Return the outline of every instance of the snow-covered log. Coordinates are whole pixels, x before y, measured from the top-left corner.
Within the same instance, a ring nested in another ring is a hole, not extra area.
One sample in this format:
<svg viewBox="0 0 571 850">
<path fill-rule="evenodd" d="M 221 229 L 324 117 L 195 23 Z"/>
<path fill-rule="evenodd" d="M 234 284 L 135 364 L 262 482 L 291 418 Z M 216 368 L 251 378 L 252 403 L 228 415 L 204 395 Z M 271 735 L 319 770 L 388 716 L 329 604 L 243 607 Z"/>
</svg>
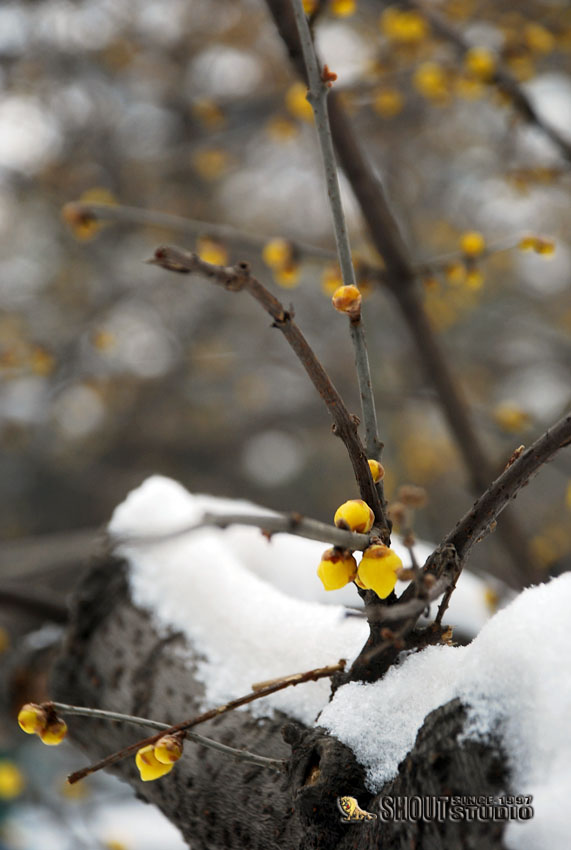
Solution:
<svg viewBox="0 0 571 850">
<path fill-rule="evenodd" d="M 194 850 L 238 847 L 267 848 L 424 848 L 525 848 L 565 848 L 564 820 L 553 815 L 569 788 L 568 688 L 561 686 L 561 663 L 570 657 L 566 615 L 571 595 L 571 577 L 564 576 L 550 584 L 527 591 L 489 621 L 469 647 L 436 646 L 406 657 L 378 683 L 343 685 L 330 702 L 328 680 L 298 685 L 200 726 L 197 731 L 230 746 L 287 761 L 284 773 L 250 765 L 187 741 L 184 755 L 169 775 L 154 782 L 141 783 L 132 757 L 112 768 L 135 787 L 141 797 L 157 805 L 180 830 Z M 207 530 L 157 543 L 126 543 L 94 565 L 76 593 L 69 631 L 51 682 L 53 699 L 175 723 L 249 691 L 253 683 L 354 657 L 366 638 L 366 622 L 345 615 L 341 606 L 292 597 L 261 578 L 256 571 L 291 571 L 302 584 L 302 570 L 312 573 L 321 545 L 280 536 L 269 542 L 253 529 Z M 507 825 L 501 820 L 387 820 L 380 816 L 387 801 L 399 797 L 499 796 L 503 793 L 533 794 L 538 804 L 535 820 Z M 116 537 L 162 531 L 196 520 L 197 512 L 214 507 L 167 479 L 154 478 L 135 491 L 116 512 L 109 530 Z M 69 718 L 72 735 L 93 761 L 148 734 L 122 724 L 84 718 Z M 352 795 L 376 820 L 342 824 L 336 798 Z"/>
</svg>

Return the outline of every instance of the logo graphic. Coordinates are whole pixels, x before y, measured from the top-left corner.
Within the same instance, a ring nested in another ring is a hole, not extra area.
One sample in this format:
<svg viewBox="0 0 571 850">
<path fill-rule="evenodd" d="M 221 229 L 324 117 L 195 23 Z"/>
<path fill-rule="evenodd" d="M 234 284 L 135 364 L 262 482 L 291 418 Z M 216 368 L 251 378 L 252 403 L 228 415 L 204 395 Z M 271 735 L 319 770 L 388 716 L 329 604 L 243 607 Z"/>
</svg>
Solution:
<svg viewBox="0 0 571 850">
<path fill-rule="evenodd" d="M 357 822 L 365 820 L 376 820 L 378 815 L 366 811 L 360 808 L 356 799 L 350 796 L 344 796 L 337 798 L 337 805 L 343 816 L 340 822 L 347 823 Z"/>
</svg>

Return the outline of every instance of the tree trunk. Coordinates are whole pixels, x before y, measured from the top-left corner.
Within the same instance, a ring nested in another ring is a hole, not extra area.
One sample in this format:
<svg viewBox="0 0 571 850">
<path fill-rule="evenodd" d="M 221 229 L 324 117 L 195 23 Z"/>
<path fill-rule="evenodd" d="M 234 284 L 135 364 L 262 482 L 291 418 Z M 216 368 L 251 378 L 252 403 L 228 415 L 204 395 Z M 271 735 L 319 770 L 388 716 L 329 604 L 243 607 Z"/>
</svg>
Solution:
<svg viewBox="0 0 571 850">
<path fill-rule="evenodd" d="M 141 783 L 132 756 L 111 769 L 135 788 L 139 797 L 158 806 L 195 850 L 226 850 L 230 848 L 356 850 L 381 847 L 385 850 L 469 850 L 485 846 L 490 850 L 502 848 L 502 822 L 385 822 L 381 819 L 343 824 L 336 802 L 338 796 L 355 796 L 363 809 L 379 814 L 382 796 L 494 795 L 503 791 L 506 783 L 505 758 L 498 747 L 471 742 L 456 743 L 464 724 L 465 708 L 456 700 L 427 715 L 412 751 L 400 765 L 398 776 L 375 797 L 366 790 L 364 773 L 349 749 L 320 729 L 308 729 L 278 713 L 271 719 L 255 720 L 247 710 L 230 712 L 202 725 L 197 731 L 229 745 L 288 761 L 283 774 L 235 760 L 219 752 L 186 742 L 184 755 L 169 775 L 153 782 Z M 126 713 L 174 723 L 198 713 L 203 689 L 194 677 L 193 651 L 181 634 L 157 634 L 147 613 L 136 608 L 129 598 L 126 563 L 109 556 L 87 572 L 74 597 L 68 633 L 52 675 L 51 696 L 54 700 Z M 71 737 L 93 761 L 149 733 L 131 725 L 88 718 L 69 717 Z"/>
</svg>

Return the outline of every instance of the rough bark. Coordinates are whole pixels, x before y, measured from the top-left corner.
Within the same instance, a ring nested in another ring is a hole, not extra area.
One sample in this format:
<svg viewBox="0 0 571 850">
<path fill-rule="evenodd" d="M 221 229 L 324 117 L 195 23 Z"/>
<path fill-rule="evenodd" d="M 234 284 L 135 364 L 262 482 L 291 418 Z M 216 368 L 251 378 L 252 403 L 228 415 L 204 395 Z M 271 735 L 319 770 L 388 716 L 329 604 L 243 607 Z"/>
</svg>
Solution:
<svg viewBox="0 0 571 850">
<path fill-rule="evenodd" d="M 378 813 L 381 795 L 374 796 L 365 789 L 364 774 L 350 750 L 320 729 L 309 729 L 278 714 L 272 719 L 254 720 L 249 711 L 234 711 L 203 725 L 197 731 L 230 745 L 288 761 L 284 775 L 239 762 L 217 752 L 186 742 L 184 756 L 169 775 L 152 783 L 141 783 L 132 757 L 120 763 L 112 770 L 131 784 L 142 799 L 157 805 L 180 830 L 193 850 L 225 850 L 229 848 L 295 848 L 301 850 L 363 850 L 367 848 L 441 850 L 471 850 L 486 844 L 490 850 L 501 847 L 502 823 L 384 823 L 379 820 L 343 825 L 336 803 L 337 796 L 354 795 L 363 809 Z M 197 658 L 180 634 L 156 634 L 148 614 L 136 608 L 129 598 L 126 563 L 110 557 L 94 565 L 80 585 L 74 599 L 68 633 L 52 675 L 51 697 L 59 701 L 108 709 L 174 723 L 198 712 L 202 690 L 194 675 Z M 398 776 L 381 792 L 386 795 L 496 795 L 506 788 L 505 759 L 498 747 L 455 741 L 464 721 L 465 709 L 457 700 L 428 715 L 411 752 L 401 764 Z M 146 731 L 120 723 L 69 717 L 71 735 L 92 761 L 144 736 Z"/>
</svg>

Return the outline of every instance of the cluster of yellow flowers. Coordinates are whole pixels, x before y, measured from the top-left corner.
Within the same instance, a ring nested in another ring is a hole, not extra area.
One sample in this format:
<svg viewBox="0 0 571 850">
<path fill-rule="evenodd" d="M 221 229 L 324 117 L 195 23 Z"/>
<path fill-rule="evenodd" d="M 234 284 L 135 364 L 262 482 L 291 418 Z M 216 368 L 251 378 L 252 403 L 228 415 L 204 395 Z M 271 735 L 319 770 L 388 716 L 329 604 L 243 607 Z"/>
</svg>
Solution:
<svg viewBox="0 0 571 850">
<path fill-rule="evenodd" d="M 546 256 L 550 256 L 554 254 L 555 250 L 555 243 L 553 239 L 546 238 L 530 235 L 522 238 L 520 241 L 518 246 L 521 251 L 534 251 L 539 254 Z"/>
<path fill-rule="evenodd" d="M 292 288 L 298 285 L 300 281 L 300 275 L 299 262 L 294 247 L 291 242 L 283 238 L 275 238 L 265 244 L 262 253 L 262 258 L 264 262 L 272 271 L 275 281 L 281 286 L 285 288 Z"/>
<path fill-rule="evenodd" d="M 60 744 L 66 736 L 67 732 L 67 726 L 65 722 L 59 718 L 49 706 L 44 706 L 33 703 L 27 703 L 20 710 L 18 716 L 18 723 L 20 727 L 25 733 L 38 735 L 44 744 L 52 746 Z"/>
<path fill-rule="evenodd" d="M 139 770 L 142 781 L 151 781 L 159 778 L 169 773 L 182 755 L 183 750 L 181 737 L 176 735 L 165 735 L 154 744 L 148 745 L 138 750 L 136 756 L 136 764 Z"/>
<path fill-rule="evenodd" d="M 399 571 L 403 566 L 400 557 L 386 545 L 379 543 L 370 546 L 365 550 L 358 565 L 351 551 L 335 547 L 328 549 L 323 553 L 316 573 L 327 591 L 339 589 L 353 580 L 361 589 L 371 589 L 381 598 L 386 598 L 395 587 Z M 359 498 L 343 503 L 337 510 L 334 517 L 336 527 L 367 534 L 374 524 L 374 514 L 368 504 Z M 369 463 L 374 480 L 379 481 L 384 475 L 384 470 L 381 464 L 371 459 Z"/>
</svg>

